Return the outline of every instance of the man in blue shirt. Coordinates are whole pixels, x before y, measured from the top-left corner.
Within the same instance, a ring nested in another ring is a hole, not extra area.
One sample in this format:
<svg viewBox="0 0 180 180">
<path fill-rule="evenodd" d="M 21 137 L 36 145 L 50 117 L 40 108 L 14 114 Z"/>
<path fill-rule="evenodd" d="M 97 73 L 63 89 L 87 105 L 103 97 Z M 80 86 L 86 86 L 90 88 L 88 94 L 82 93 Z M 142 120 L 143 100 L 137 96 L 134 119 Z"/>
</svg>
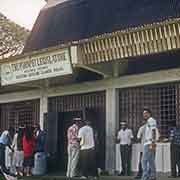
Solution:
<svg viewBox="0 0 180 180">
<path fill-rule="evenodd" d="M 45 132 L 42 130 L 41 129 L 39 124 L 37 124 L 35 128 L 36 145 L 35 150 L 37 152 L 44 152 L 45 150 Z"/>
</svg>

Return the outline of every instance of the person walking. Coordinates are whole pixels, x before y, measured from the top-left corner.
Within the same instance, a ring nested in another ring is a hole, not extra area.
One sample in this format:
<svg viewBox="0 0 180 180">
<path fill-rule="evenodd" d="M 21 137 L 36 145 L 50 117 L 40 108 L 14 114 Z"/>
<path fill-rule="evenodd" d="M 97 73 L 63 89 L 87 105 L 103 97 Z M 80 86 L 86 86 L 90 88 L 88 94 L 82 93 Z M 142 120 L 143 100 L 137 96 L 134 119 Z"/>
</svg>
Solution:
<svg viewBox="0 0 180 180">
<path fill-rule="evenodd" d="M 70 178 L 76 177 L 78 174 L 77 166 L 79 161 L 79 155 L 80 147 L 78 137 L 78 131 L 80 126 L 81 118 L 74 118 L 73 120 L 73 124 L 68 128 L 67 133 L 68 144 L 67 148 L 68 154 L 68 160 L 66 176 Z"/>
<path fill-rule="evenodd" d="M 121 127 L 121 128 L 118 133 L 117 138 L 117 142 L 121 143 L 120 144 L 121 161 L 122 166 L 122 170 L 120 174 L 122 176 L 126 176 L 124 175 L 130 176 L 131 172 L 131 158 L 132 146 L 131 141 L 132 143 L 133 135 L 132 130 L 128 128 L 126 122 L 122 122 L 120 123 Z"/>
<path fill-rule="evenodd" d="M 146 121 L 145 134 L 145 138 L 144 142 L 143 151 L 142 165 L 143 171 L 142 180 L 155 180 L 156 178 L 155 158 L 156 148 L 157 132 L 156 134 L 157 123 L 155 119 L 152 116 L 150 109 L 146 108 L 144 108 L 143 113 L 144 120 Z"/>
</svg>

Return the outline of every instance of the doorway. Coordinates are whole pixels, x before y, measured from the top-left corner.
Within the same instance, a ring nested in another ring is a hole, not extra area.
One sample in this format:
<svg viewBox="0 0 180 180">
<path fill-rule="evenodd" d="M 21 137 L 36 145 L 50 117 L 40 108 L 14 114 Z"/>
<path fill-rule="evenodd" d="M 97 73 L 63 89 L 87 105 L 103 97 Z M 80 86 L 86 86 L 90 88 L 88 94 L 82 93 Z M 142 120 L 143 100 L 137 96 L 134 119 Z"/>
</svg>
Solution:
<svg viewBox="0 0 180 180">
<path fill-rule="evenodd" d="M 97 110 L 89 109 L 85 108 L 85 109 L 73 111 L 61 112 L 47 113 L 47 117 L 48 117 L 46 121 L 47 122 L 45 128 L 47 132 L 47 151 L 51 154 L 51 158 L 49 162 L 49 164 L 51 171 L 57 172 L 57 171 L 64 175 L 66 171 L 68 158 L 67 147 L 67 130 L 73 123 L 73 118 L 77 117 L 81 117 L 82 119 L 86 119 L 90 120 L 94 131 L 96 133 L 98 141 L 96 141 L 97 151 L 96 161 L 97 166 L 103 169 L 104 169 L 105 161 L 105 125 L 104 121 L 100 122 L 101 116 L 100 118 L 101 113 L 96 111 Z"/>
<path fill-rule="evenodd" d="M 98 167 L 104 169 L 105 167 L 105 118 L 106 111 L 105 104 L 105 94 L 104 90 L 99 92 L 95 92 L 80 94 L 76 94 L 63 96 L 53 97 L 48 98 L 48 113 L 51 117 L 51 119 L 47 118 L 47 121 L 51 129 L 47 134 L 49 137 L 49 141 L 48 146 L 50 146 L 49 150 L 53 148 L 54 154 L 56 154 L 55 166 L 57 171 L 66 172 L 67 160 L 67 129 L 72 123 L 73 117 L 80 117 L 84 119 L 89 119 L 92 123 L 93 129 L 95 129 L 98 135 L 99 143 L 98 163 Z M 52 142 L 55 144 L 53 146 Z"/>
<path fill-rule="evenodd" d="M 57 149 L 59 157 L 58 158 L 61 163 L 59 166 L 60 169 L 59 170 L 63 172 L 67 171 L 66 170 L 68 158 L 67 147 L 67 132 L 68 128 L 72 125 L 73 121 L 72 122 L 73 118 L 77 117 L 81 117 L 83 120 L 88 119 L 91 123 L 94 133 L 95 137 L 96 151 L 97 149 L 96 158 L 96 162 L 97 166 L 103 169 L 104 169 L 105 161 L 105 123 L 100 121 L 101 117 L 100 118 L 101 113 L 97 112 L 95 109 L 91 109 L 85 108 L 83 109 L 78 111 L 74 111 L 62 112 L 58 113 L 58 141 L 58 145 Z"/>
<path fill-rule="evenodd" d="M 68 158 L 67 147 L 67 131 L 69 127 L 73 124 L 73 118 L 78 117 L 84 118 L 83 117 L 83 110 L 79 110 L 79 111 L 60 112 L 58 114 L 58 141 L 57 143 L 58 159 L 60 163 L 59 166 L 59 170 L 62 172 L 66 172 Z"/>
</svg>

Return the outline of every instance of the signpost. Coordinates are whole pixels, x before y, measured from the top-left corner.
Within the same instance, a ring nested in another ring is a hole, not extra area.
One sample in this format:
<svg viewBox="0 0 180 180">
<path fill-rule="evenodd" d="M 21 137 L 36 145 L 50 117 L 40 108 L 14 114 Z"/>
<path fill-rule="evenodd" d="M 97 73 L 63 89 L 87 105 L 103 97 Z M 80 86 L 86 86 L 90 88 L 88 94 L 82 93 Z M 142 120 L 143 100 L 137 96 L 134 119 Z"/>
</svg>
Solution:
<svg viewBox="0 0 180 180">
<path fill-rule="evenodd" d="M 59 49 L 53 51 L 36 55 L 31 56 L 27 56 L 20 59 L 18 59 L 12 62 L 3 63 L 1 66 L 1 84 L 2 86 L 7 85 L 18 83 L 26 82 L 36 80 L 42 79 L 59 76 L 70 74 L 72 74 L 72 67 L 70 59 L 70 53 L 68 49 Z"/>
</svg>

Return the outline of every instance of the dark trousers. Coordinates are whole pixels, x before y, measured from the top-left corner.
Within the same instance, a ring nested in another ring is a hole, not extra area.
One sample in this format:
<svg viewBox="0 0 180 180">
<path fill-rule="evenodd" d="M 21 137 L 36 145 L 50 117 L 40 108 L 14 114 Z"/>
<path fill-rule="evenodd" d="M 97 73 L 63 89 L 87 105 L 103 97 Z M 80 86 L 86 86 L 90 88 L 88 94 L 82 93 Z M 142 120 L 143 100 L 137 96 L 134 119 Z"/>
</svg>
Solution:
<svg viewBox="0 0 180 180">
<path fill-rule="evenodd" d="M 81 171 L 82 175 L 86 177 L 91 176 L 97 176 L 97 172 L 95 160 L 95 150 L 93 149 L 89 149 L 85 150 L 80 150 L 80 159 L 81 163 L 80 161 Z"/>
<path fill-rule="evenodd" d="M 132 150 L 131 145 L 120 145 L 121 158 L 122 168 L 122 175 L 130 175 L 131 173 L 131 152 Z"/>
<path fill-rule="evenodd" d="M 180 145 L 178 145 L 171 143 L 170 149 L 171 151 L 171 175 L 173 176 L 177 176 L 176 165 L 178 166 L 178 171 L 180 171 Z M 180 175 L 180 172 L 179 173 Z"/>
<path fill-rule="evenodd" d="M 5 163 L 5 145 L 1 144 L 0 144 L 0 164 L 1 170 L 4 174 L 5 173 L 9 175 L 14 175 L 12 174 L 11 174 L 9 170 L 6 168 Z"/>
</svg>

